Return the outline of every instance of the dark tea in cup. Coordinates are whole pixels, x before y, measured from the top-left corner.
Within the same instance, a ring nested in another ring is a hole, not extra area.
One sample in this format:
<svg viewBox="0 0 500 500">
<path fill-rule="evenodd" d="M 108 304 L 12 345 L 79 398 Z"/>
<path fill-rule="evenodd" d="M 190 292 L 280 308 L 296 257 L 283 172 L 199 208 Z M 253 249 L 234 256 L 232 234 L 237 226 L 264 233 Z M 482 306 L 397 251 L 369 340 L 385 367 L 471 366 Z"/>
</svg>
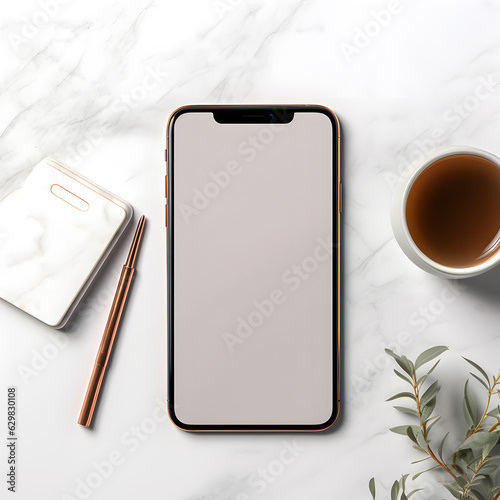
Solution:
<svg viewBox="0 0 500 500">
<path fill-rule="evenodd" d="M 403 251 L 410 260 L 422 269 L 437 276 L 454 279 L 468 278 L 480 275 L 500 264 L 500 158 L 489 152 L 467 146 L 448 146 L 436 150 L 422 157 L 420 164 L 414 165 L 404 173 L 396 184 L 391 203 L 391 223 L 396 240 Z"/>
<path fill-rule="evenodd" d="M 406 205 L 406 223 L 412 239 L 421 252 L 438 264 L 453 268 L 468 268 L 484 263 L 500 252 L 500 166 L 484 157 L 473 154 L 453 154 L 442 157 L 431 163 L 415 178 L 409 190 Z"/>
</svg>

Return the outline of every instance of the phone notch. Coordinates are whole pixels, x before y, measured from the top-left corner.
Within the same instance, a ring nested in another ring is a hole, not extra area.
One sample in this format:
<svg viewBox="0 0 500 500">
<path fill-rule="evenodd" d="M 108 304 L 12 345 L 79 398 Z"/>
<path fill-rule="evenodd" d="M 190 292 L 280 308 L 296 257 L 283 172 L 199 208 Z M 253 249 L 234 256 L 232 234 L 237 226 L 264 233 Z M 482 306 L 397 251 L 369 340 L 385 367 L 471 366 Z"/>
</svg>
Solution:
<svg viewBox="0 0 500 500">
<path fill-rule="evenodd" d="M 229 107 L 214 108 L 213 114 L 214 120 L 220 124 L 288 124 L 294 119 L 294 112 L 286 107 L 251 107 L 239 106 Z"/>
</svg>

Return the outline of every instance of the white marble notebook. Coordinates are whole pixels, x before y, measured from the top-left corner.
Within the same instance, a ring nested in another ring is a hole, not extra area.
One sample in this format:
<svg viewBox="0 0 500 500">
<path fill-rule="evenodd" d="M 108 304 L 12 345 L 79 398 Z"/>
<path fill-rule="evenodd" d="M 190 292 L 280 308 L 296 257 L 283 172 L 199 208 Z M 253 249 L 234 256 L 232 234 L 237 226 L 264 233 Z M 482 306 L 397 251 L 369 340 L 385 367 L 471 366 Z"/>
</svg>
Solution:
<svg viewBox="0 0 500 500">
<path fill-rule="evenodd" d="M 45 159 L 37 165 L 21 187 L 0 201 L 0 297 L 47 324 L 57 328 L 62 328 L 132 216 L 132 206 L 52 159 Z"/>
</svg>

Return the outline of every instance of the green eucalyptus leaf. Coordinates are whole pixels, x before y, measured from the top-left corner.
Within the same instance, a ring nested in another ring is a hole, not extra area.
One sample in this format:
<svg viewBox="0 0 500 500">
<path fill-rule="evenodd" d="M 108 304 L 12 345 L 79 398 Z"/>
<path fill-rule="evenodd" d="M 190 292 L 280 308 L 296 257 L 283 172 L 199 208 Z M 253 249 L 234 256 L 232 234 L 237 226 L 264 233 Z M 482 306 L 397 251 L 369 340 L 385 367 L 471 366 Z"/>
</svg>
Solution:
<svg viewBox="0 0 500 500">
<path fill-rule="evenodd" d="M 448 484 L 450 483 L 444 483 L 445 488 L 452 494 L 454 498 L 458 499 L 462 499 L 463 488 L 460 487 L 454 483 Z"/>
<path fill-rule="evenodd" d="M 395 374 L 400 378 L 405 381 L 409 383 L 409 384 L 413 386 L 413 382 L 406 376 L 400 372 L 398 370 L 394 369 Z"/>
<path fill-rule="evenodd" d="M 411 374 L 412 376 L 415 375 L 416 370 L 414 365 L 412 361 L 407 358 L 407 357 L 403 355 L 402 357 L 409 365 L 411 370 Z"/>
<path fill-rule="evenodd" d="M 437 416 L 430 418 L 426 421 L 427 429 L 427 433 L 429 433 L 432 428 L 441 418 L 439 415 Z"/>
<path fill-rule="evenodd" d="M 489 416 L 498 419 L 496 420 L 500 420 L 500 407 L 496 407 L 498 408 L 495 408 L 489 412 L 488 411 L 487 416 Z"/>
<path fill-rule="evenodd" d="M 411 377 L 413 376 L 414 370 L 412 370 L 412 366 L 408 359 L 407 358 L 403 356 L 403 357 L 398 355 L 391 350 L 389 349 L 385 349 L 385 351 L 389 356 L 393 357 L 400 367 Z"/>
<path fill-rule="evenodd" d="M 440 467 L 441 466 L 437 465 L 425 470 L 418 473 L 413 476 L 412 475 L 412 480 L 414 480 L 418 478 L 421 475 L 427 472 L 435 469 Z"/>
<path fill-rule="evenodd" d="M 492 474 L 495 473 L 498 467 L 494 464 L 485 464 L 478 469 L 477 475 L 483 475 L 487 476 Z"/>
<path fill-rule="evenodd" d="M 394 408 L 403 413 L 411 415 L 416 417 L 419 418 L 418 412 L 414 409 L 398 406 L 394 406 Z"/>
<path fill-rule="evenodd" d="M 409 392 L 401 392 L 387 399 L 386 402 L 387 402 L 400 398 L 404 398 L 406 397 L 411 399 L 414 401 L 416 401 L 416 399 L 415 395 Z"/>
<path fill-rule="evenodd" d="M 438 360 L 427 373 L 427 375 L 430 375 L 435 369 L 440 362 L 440 360 Z"/>
<path fill-rule="evenodd" d="M 490 496 L 489 491 L 493 485 L 492 479 L 490 475 L 479 475 L 477 479 L 478 479 L 478 484 L 474 481 L 470 484 L 474 483 L 474 489 L 479 492 L 486 500 L 490 500 Z"/>
<path fill-rule="evenodd" d="M 444 437 L 441 442 L 438 449 L 438 454 L 442 461 L 444 461 L 443 456 L 443 450 L 445 442 L 449 434 L 449 431 Z"/>
<path fill-rule="evenodd" d="M 436 396 L 440 389 L 439 384 L 438 386 L 438 381 L 435 381 L 425 392 L 420 399 L 420 402 L 421 406 L 425 406 L 430 400 Z"/>
<path fill-rule="evenodd" d="M 408 479 L 409 474 L 404 474 L 406 475 L 402 475 L 400 482 L 401 482 L 402 491 L 403 493 L 405 492 L 407 477 Z"/>
<path fill-rule="evenodd" d="M 480 383 L 484 386 L 487 391 L 491 390 L 490 389 L 487 384 L 483 379 L 482 379 L 472 372 L 470 372 L 470 376 L 471 375 Z"/>
<path fill-rule="evenodd" d="M 471 390 L 469 386 L 469 380 L 467 380 L 465 384 L 464 391 L 464 395 L 463 406 L 464 416 L 469 429 L 475 428 L 477 421 L 477 412 L 475 400 Z"/>
<path fill-rule="evenodd" d="M 397 500 L 397 498 L 399 491 L 400 486 L 398 481 L 395 481 L 391 489 L 391 500 Z"/>
<path fill-rule="evenodd" d="M 418 356 L 415 363 L 415 368 L 416 370 L 426 363 L 430 361 L 440 355 L 444 352 L 448 350 L 448 347 L 444 346 L 436 346 L 428 349 Z"/>
<path fill-rule="evenodd" d="M 493 439 L 487 444 L 483 446 L 482 457 L 483 460 L 487 458 L 489 455 L 498 442 L 498 438 L 499 436 L 497 434 L 497 439 L 495 442 Z M 489 433 L 492 434 L 494 433 Z"/>
<path fill-rule="evenodd" d="M 454 465 L 456 469 L 461 473 L 459 474 L 465 474 L 468 469 L 468 461 L 464 459 L 464 458 L 457 455 L 455 459 L 455 463 Z"/>
<path fill-rule="evenodd" d="M 418 444 L 423 450 L 427 450 L 428 449 L 428 445 L 426 441 L 424 436 L 423 431 L 420 427 L 416 434 L 415 435 Z"/>
<path fill-rule="evenodd" d="M 478 431 L 467 438 L 458 448 L 458 450 L 464 450 L 473 448 L 484 447 L 493 443 L 493 446 L 498 442 L 499 436 L 497 433 L 492 433 L 484 431 Z"/>
<path fill-rule="evenodd" d="M 482 460 L 481 456 L 476 456 L 472 453 L 471 458 L 468 462 L 467 467 L 474 470 L 480 465 L 480 463 Z M 469 449 L 464 450 L 464 452 L 472 452 L 472 451 L 469 447 Z"/>
<path fill-rule="evenodd" d="M 417 493 L 418 491 L 422 491 L 422 488 L 417 488 L 419 489 L 412 490 L 412 491 L 408 493 L 407 497 L 408 499 L 413 495 Z"/>
<path fill-rule="evenodd" d="M 467 358 L 463 357 L 463 359 L 479 371 L 480 373 L 484 378 L 488 384 L 489 386 L 489 377 L 485 370 L 476 363 L 473 361 Z"/>
<path fill-rule="evenodd" d="M 419 391 L 423 384 L 426 380 L 428 376 L 428 374 L 426 374 L 421 377 L 420 378 L 417 382 L 417 386 Z"/>
<path fill-rule="evenodd" d="M 398 426 L 388 429 L 392 432 L 402 435 L 407 436 L 407 430 L 410 426 L 415 434 L 418 430 L 420 426 L 412 425 L 401 425 L 403 426 Z"/>
<path fill-rule="evenodd" d="M 431 415 L 435 407 L 436 403 L 436 397 L 435 397 L 429 401 L 423 408 L 421 407 L 422 416 L 421 417 L 422 421 L 426 421 Z"/>
<path fill-rule="evenodd" d="M 486 494 L 487 494 L 490 489 L 494 486 L 494 483 L 491 476 L 487 476 L 483 478 L 482 485 L 484 489 Z"/>
<path fill-rule="evenodd" d="M 476 458 L 471 448 L 469 447 L 468 447 L 461 450 L 458 450 L 458 453 L 456 457 L 456 463 L 460 463 L 461 468 L 465 471 L 466 470 L 470 468 L 470 465 Z"/>
<path fill-rule="evenodd" d="M 372 477 L 369 482 L 369 489 L 372 496 L 372 499 L 375 500 L 376 491 L 375 486 L 375 482 L 374 477 Z"/>
<path fill-rule="evenodd" d="M 500 455 L 491 455 L 485 460 L 488 461 L 493 460 L 500 459 Z"/>
<path fill-rule="evenodd" d="M 468 429 L 473 429 L 475 426 L 474 421 L 471 415 L 470 414 L 469 410 L 467 407 L 465 400 L 463 402 L 463 412 L 465 421 Z"/>
<path fill-rule="evenodd" d="M 475 500 L 485 500 L 485 498 L 479 493 L 475 490 L 470 488 L 467 492 L 467 496 L 465 498 L 468 500 L 470 499 Z"/>
<path fill-rule="evenodd" d="M 416 434 L 413 429 L 412 427 L 416 427 L 414 426 L 408 426 L 407 431 L 407 436 L 417 445 L 416 449 L 420 451 L 421 451 L 421 449 L 416 438 Z"/>
</svg>

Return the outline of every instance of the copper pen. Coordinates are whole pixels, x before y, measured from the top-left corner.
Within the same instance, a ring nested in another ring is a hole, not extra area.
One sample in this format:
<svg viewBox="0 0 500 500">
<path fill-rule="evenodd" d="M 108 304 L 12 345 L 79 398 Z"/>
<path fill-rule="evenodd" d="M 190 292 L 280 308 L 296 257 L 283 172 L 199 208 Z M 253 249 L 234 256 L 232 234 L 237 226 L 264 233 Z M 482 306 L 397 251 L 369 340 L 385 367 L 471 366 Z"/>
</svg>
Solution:
<svg viewBox="0 0 500 500">
<path fill-rule="evenodd" d="M 79 417 L 78 424 L 88 427 L 91 423 L 99 393 L 120 321 L 130 286 L 135 270 L 134 266 L 138 251 L 145 223 L 145 217 L 143 214 L 140 219 L 134 236 L 127 260 L 122 270 L 106 325 L 95 361 L 92 373 Z"/>
</svg>

